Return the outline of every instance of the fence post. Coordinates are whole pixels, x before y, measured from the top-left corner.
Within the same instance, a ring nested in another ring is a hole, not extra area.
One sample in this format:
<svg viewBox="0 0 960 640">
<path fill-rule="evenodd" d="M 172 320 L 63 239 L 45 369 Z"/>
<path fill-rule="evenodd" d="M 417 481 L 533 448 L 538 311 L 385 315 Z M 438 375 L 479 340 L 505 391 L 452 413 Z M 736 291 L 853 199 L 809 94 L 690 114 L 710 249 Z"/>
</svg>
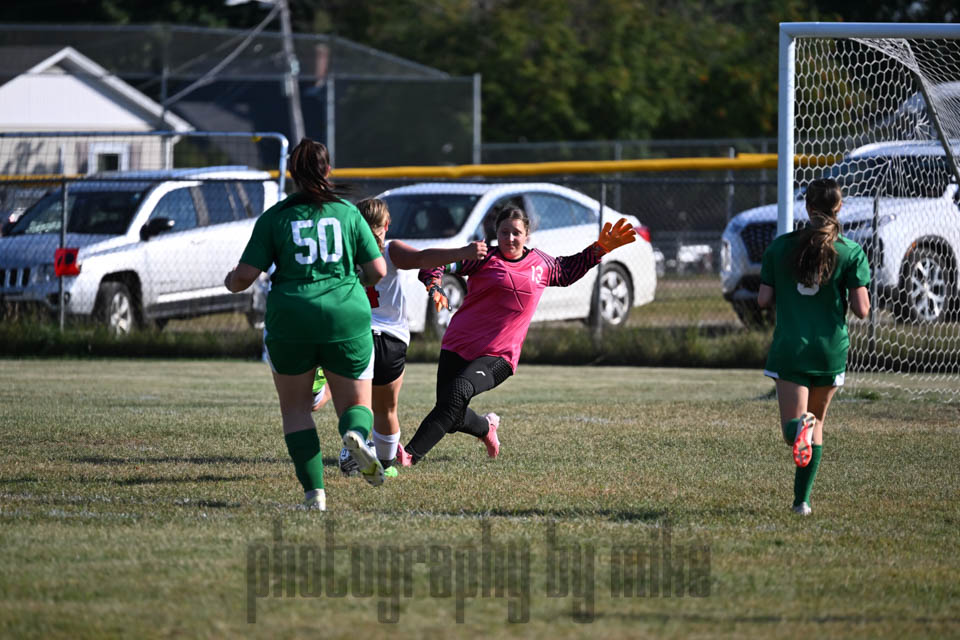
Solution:
<svg viewBox="0 0 960 640">
<path fill-rule="evenodd" d="M 733 171 L 728 169 L 726 173 L 727 190 L 726 197 L 726 222 L 729 223 L 733 213 L 734 206 L 735 188 Z M 735 147 L 731 146 L 728 149 L 728 157 L 732 159 L 736 157 L 736 151 Z"/>
<path fill-rule="evenodd" d="M 62 182 L 61 221 L 59 249 L 63 249 L 66 245 L 66 234 L 68 218 L 67 212 L 68 202 L 68 182 L 65 177 Z M 58 303 L 59 311 L 59 328 L 62 334 L 65 327 L 65 296 L 63 275 L 58 277 L 59 287 Z"/>
<path fill-rule="evenodd" d="M 877 268 L 877 257 L 878 239 L 877 235 L 879 218 L 879 196 L 875 196 L 873 202 L 872 230 L 871 228 L 872 238 L 870 249 L 869 263 L 871 268 L 870 291 L 870 300 L 869 323 L 870 324 L 868 350 L 869 356 L 867 357 L 875 356 L 877 336 L 876 338 L 878 320 L 876 310 L 878 302 L 878 295 L 876 278 L 875 276 Z"/>
<path fill-rule="evenodd" d="M 593 295 L 592 307 L 595 311 L 594 317 L 592 323 L 592 338 L 597 346 L 602 338 L 603 326 L 601 311 L 601 297 L 600 292 L 603 273 L 603 261 L 597 266 L 598 271 L 594 286 Z M 600 186 L 600 193 L 598 223 L 598 237 L 603 228 L 604 214 L 606 203 L 606 181 L 601 179 Z"/>
</svg>

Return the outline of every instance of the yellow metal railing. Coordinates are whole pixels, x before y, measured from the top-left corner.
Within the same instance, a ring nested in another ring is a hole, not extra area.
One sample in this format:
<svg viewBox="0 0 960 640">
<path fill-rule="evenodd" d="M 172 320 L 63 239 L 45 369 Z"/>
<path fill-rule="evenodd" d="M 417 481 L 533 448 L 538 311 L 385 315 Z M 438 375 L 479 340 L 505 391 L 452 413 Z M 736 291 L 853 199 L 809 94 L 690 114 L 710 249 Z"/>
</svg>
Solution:
<svg viewBox="0 0 960 640">
<path fill-rule="evenodd" d="M 777 165 L 777 155 L 744 153 L 732 158 L 723 157 L 644 159 L 612 161 L 571 161 L 443 166 L 406 166 L 371 168 L 339 168 L 332 171 L 332 177 L 344 179 L 373 178 L 431 178 L 454 179 L 472 177 L 494 177 L 647 172 L 705 171 L 775 169 Z M 81 179 L 87 176 L 54 174 L 34 175 L 12 175 L 0 175 L 0 181 L 23 181 L 49 182 Z M 840 161 L 840 155 L 823 155 L 809 156 L 797 155 L 794 162 L 798 166 L 827 166 Z M 267 171 L 274 178 L 278 177 L 278 170 Z"/>
</svg>

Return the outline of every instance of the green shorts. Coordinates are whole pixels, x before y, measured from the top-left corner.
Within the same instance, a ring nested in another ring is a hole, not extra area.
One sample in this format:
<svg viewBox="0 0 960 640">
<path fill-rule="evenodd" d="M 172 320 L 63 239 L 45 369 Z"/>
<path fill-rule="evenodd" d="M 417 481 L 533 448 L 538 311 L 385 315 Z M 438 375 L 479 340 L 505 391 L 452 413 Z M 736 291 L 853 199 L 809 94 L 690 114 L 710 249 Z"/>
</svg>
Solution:
<svg viewBox="0 0 960 640">
<path fill-rule="evenodd" d="M 293 342 L 274 339 L 268 335 L 265 340 L 269 363 L 273 371 L 282 375 L 300 375 L 318 366 L 344 377 L 357 380 L 371 379 L 373 375 L 373 345 L 372 334 L 368 331 L 361 336 L 354 339 L 332 343 L 315 343 Z"/>
<path fill-rule="evenodd" d="M 812 375 L 800 372 L 773 372 L 768 370 L 764 370 L 764 375 L 776 379 L 780 379 L 794 383 L 808 388 L 819 387 L 836 387 L 843 386 L 845 377 L 845 372 L 833 375 Z"/>
</svg>

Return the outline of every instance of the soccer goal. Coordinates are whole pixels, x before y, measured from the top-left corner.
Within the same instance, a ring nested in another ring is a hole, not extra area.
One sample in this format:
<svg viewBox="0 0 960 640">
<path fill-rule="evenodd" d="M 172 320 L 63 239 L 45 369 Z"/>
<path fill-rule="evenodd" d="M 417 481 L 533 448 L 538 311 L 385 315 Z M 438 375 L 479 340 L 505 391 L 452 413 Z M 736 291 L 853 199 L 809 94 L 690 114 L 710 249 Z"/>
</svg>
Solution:
<svg viewBox="0 0 960 640">
<path fill-rule="evenodd" d="M 960 395 L 960 193 L 960 164 L 960 24 L 784 23 L 780 25 L 779 65 L 778 234 L 807 223 L 802 190 L 815 177 L 835 177 L 843 187 L 844 205 L 840 213 L 843 234 L 864 246 L 872 269 L 870 317 L 849 322 L 851 344 L 847 388 L 899 389 L 920 394 Z"/>
</svg>

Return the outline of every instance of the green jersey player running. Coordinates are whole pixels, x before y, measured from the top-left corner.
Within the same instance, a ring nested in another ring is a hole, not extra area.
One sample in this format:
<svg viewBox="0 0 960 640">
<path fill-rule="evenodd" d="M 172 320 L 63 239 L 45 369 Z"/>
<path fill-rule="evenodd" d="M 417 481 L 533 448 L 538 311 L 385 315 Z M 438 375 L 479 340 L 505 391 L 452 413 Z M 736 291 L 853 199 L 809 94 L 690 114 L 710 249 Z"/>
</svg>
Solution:
<svg viewBox="0 0 960 640">
<path fill-rule="evenodd" d="M 292 151 L 289 165 L 292 178 L 300 190 L 260 215 L 238 265 L 225 277 L 225 286 L 232 292 L 244 291 L 272 264 L 276 265 L 267 299 L 265 342 L 281 409 L 284 438 L 298 478 L 305 492 L 305 508 L 325 510 L 323 467 L 318 437 L 311 410 L 314 403 L 313 387 L 317 368 L 321 366 L 331 391 L 343 443 L 359 463 L 362 476 L 375 487 L 383 482 L 383 469 L 374 450 L 365 444 L 372 428 L 371 385 L 373 370 L 373 343 L 370 329 L 371 311 L 364 287 L 376 284 L 387 272 L 374 235 L 354 205 L 342 199 L 330 180 L 329 155 L 324 145 L 305 138 Z"/>
<path fill-rule="evenodd" d="M 775 379 L 783 436 L 788 445 L 792 445 L 795 467 L 793 511 L 803 515 L 811 514 L 810 496 L 822 455 L 823 426 L 829 404 L 838 387 L 843 384 L 849 345 L 846 316 L 848 306 L 858 318 L 866 317 L 870 307 L 867 289 L 870 277 L 870 270 L 865 253 L 859 245 L 839 235 L 840 226 L 837 215 L 842 203 L 841 192 L 836 180 L 820 179 L 810 183 L 806 192 L 806 206 L 810 221 L 808 227 L 777 237 L 763 255 L 758 303 L 762 307 L 776 306 L 776 326 L 764 373 Z"/>
</svg>

